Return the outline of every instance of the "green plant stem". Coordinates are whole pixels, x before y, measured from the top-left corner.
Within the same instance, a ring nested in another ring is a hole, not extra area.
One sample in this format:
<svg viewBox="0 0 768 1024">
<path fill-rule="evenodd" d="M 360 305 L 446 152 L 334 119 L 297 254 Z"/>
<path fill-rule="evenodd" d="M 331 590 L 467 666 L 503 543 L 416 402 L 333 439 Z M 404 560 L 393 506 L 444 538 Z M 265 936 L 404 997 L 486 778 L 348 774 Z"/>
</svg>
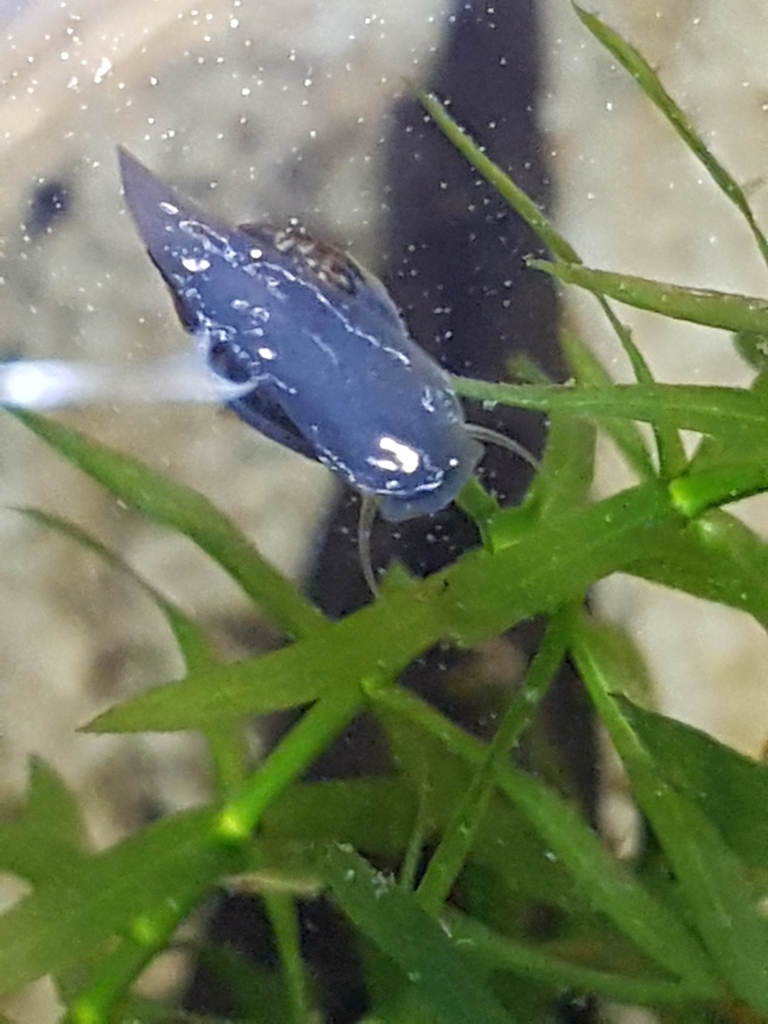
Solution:
<svg viewBox="0 0 768 1024">
<path fill-rule="evenodd" d="M 525 815 L 543 839 L 548 850 L 565 864 L 596 907 L 607 915 L 641 950 L 667 971 L 692 985 L 712 985 L 710 965 L 699 943 L 681 920 L 656 899 L 621 865 L 607 855 L 599 839 L 562 797 L 543 784 L 508 765 L 500 765 L 496 771 L 496 785 Z M 403 717 L 435 739 L 452 755 L 476 768 L 484 762 L 486 746 L 464 732 L 415 695 L 397 686 L 387 686 L 370 691 L 371 700 L 388 711 Z"/>
<path fill-rule="evenodd" d="M 285 979 L 291 1018 L 290 1024 L 305 1024 L 309 1018 L 309 1010 L 306 981 L 302 962 L 299 939 L 299 923 L 297 911 L 296 898 L 289 893 L 267 890 L 262 894 L 272 927 Z"/>
<path fill-rule="evenodd" d="M 732 462 L 727 466 L 704 470 L 673 480 L 669 486 L 670 495 L 674 506 L 688 518 L 695 518 L 708 510 L 754 494 L 760 493 L 768 489 L 768 463 L 753 459 L 740 464 Z"/>
<path fill-rule="evenodd" d="M 360 686 L 348 686 L 336 690 L 310 708 L 216 818 L 209 834 L 201 839 L 202 853 L 207 850 L 213 864 L 202 885 L 191 886 L 185 898 L 157 906 L 153 911 L 134 921 L 130 934 L 101 965 L 89 986 L 73 1004 L 69 1019 L 72 1024 L 106 1024 L 113 1009 L 146 964 L 167 945 L 176 928 L 195 905 L 207 887 L 221 874 L 225 863 L 250 844 L 250 837 L 264 811 L 293 780 L 300 776 L 352 719 L 365 699 Z M 290 967 L 288 979 L 294 1006 L 300 1005 L 294 966 Z"/>
<path fill-rule="evenodd" d="M 476 477 L 472 476 L 467 483 L 456 500 L 456 505 L 469 515 L 477 527 L 484 545 L 490 544 L 489 524 L 494 516 L 500 511 L 500 506 L 494 497 L 487 491 Z"/>
<path fill-rule="evenodd" d="M 362 687 L 358 684 L 338 687 L 313 705 L 245 783 L 239 793 L 232 798 L 219 815 L 215 832 L 219 841 L 239 843 L 246 840 L 257 825 L 263 812 L 285 788 L 299 776 L 329 745 L 349 723 L 359 710 L 364 700 Z"/>
<path fill-rule="evenodd" d="M 674 427 L 664 415 L 652 423 L 662 478 L 667 479 L 683 470 L 686 461 L 681 439 Z M 603 312 L 616 333 L 627 356 L 638 384 L 650 385 L 655 382 L 647 362 L 634 341 L 630 330 L 615 313 L 603 294 L 595 291 L 595 296 Z"/>
<path fill-rule="evenodd" d="M 590 348 L 576 334 L 563 327 L 560 332 L 560 342 L 565 354 L 569 368 L 577 386 L 581 388 L 600 388 L 611 391 L 615 385 L 608 372 Z M 656 475 L 656 470 L 645 438 L 636 423 L 617 418 L 603 420 L 601 425 L 605 431 L 614 441 L 630 467 L 635 471 L 641 480 L 648 479 Z"/>
<path fill-rule="evenodd" d="M 426 912 L 434 915 L 440 910 L 463 866 L 475 841 L 475 837 L 485 815 L 495 786 L 497 768 L 506 762 L 553 679 L 565 655 L 569 638 L 570 615 L 559 611 L 551 619 L 540 647 L 535 656 L 520 691 L 512 701 L 492 741 L 486 748 L 483 760 L 455 810 L 453 817 L 428 865 L 417 891 L 418 902 Z"/>
<path fill-rule="evenodd" d="M 216 797 L 220 802 L 227 799 L 244 783 L 247 760 L 247 741 L 244 724 L 239 722 L 214 725 L 205 731 L 205 736 L 213 769 Z"/>
<path fill-rule="evenodd" d="M 64 1024 L 108 1024 L 118 1003 L 141 972 L 161 950 L 166 948 L 180 923 L 191 911 L 204 893 L 208 880 L 201 883 L 191 884 L 181 899 L 177 893 L 174 899 L 158 906 L 151 912 L 134 919 L 129 935 L 123 938 L 118 947 L 100 964 L 87 988 L 72 1002 L 64 1018 Z M 231 851 L 223 850 L 221 861 L 222 872 L 227 863 L 231 864 Z"/>
<path fill-rule="evenodd" d="M 697 804 L 683 797 L 668 780 L 612 697 L 609 687 L 616 684 L 611 667 L 594 643 L 587 619 L 575 615 L 572 632 L 572 647 L 579 670 L 591 697 L 628 771 L 638 800 L 649 819 L 674 873 L 692 919 L 717 969 L 736 995 L 762 1014 L 768 1013 L 768 987 L 764 966 L 768 959 L 768 926 L 759 908 L 763 890 L 751 879 L 749 871 L 725 842 Z"/>
<path fill-rule="evenodd" d="M 441 130 L 471 165 L 503 196 L 559 261 L 568 264 L 581 264 L 581 257 L 546 217 L 538 205 L 525 194 L 514 181 L 487 157 L 480 146 L 453 120 L 444 107 L 435 97 L 417 90 L 419 100 Z M 646 360 L 632 339 L 631 331 L 616 315 L 603 295 L 596 294 L 597 301 L 616 334 L 639 383 L 651 383 L 653 378 Z M 683 463 L 683 451 L 679 439 L 672 430 L 663 424 L 654 427 L 659 451 L 659 463 L 668 469 L 668 477 L 681 470 Z"/>
<path fill-rule="evenodd" d="M 642 974 L 624 975 L 573 963 L 545 949 L 537 948 L 530 943 L 518 942 L 497 934 L 458 910 L 448 906 L 441 911 L 441 919 L 453 940 L 465 946 L 487 966 L 514 972 L 560 989 L 567 987 L 585 994 L 592 993 L 611 1000 L 645 1006 L 677 1006 L 693 1002 L 705 1002 L 717 999 L 723 995 L 723 991 L 716 981 L 698 978 L 691 982 L 670 980 Z"/>
<path fill-rule="evenodd" d="M 764 261 L 768 264 L 768 242 L 759 227 L 743 191 L 732 176 L 710 151 L 696 132 L 685 114 L 666 90 L 651 66 L 637 49 L 633 47 L 594 15 L 587 12 L 577 4 L 572 3 L 577 16 L 599 41 L 635 79 L 644 93 L 664 116 L 688 148 L 701 162 L 717 185 L 740 212 L 750 228 Z"/>
</svg>

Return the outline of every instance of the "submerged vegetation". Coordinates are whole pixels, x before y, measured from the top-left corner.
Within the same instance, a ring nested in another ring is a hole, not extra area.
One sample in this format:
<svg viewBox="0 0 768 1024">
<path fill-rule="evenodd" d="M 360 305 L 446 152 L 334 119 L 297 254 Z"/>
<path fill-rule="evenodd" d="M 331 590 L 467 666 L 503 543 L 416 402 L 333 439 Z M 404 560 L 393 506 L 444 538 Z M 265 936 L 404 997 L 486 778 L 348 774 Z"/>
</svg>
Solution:
<svg viewBox="0 0 768 1024">
<path fill-rule="evenodd" d="M 217 785 L 208 806 L 158 821 L 97 856 L 82 846 L 78 808 L 49 766 L 34 764 L 24 812 L 0 827 L 0 868 L 26 880 L 31 892 L 0 917 L 0 992 L 8 993 L 43 975 L 52 974 L 72 1022 L 178 1020 L 178 1014 L 136 997 L 130 986 L 147 964 L 172 943 L 178 926 L 212 891 L 240 884 L 264 896 L 281 964 L 277 985 L 240 963 L 242 1020 L 309 1021 L 313 1008 L 312 988 L 301 961 L 297 899 L 324 893 L 358 934 L 373 1021 L 530 1022 L 558 997 L 589 995 L 661 1009 L 665 1021 L 762 1020 L 768 1013 L 768 818 L 768 769 L 628 699 L 627 666 L 636 662 L 626 640 L 608 632 L 585 611 L 584 596 L 592 583 L 618 570 L 740 609 L 764 624 L 768 618 L 768 551 L 765 542 L 720 506 L 768 488 L 768 395 L 761 340 L 768 335 L 768 302 L 747 296 L 696 290 L 589 269 L 534 204 L 451 119 L 436 97 L 423 96 L 425 109 L 464 155 L 531 225 L 552 255 L 533 266 L 596 295 L 634 369 L 636 383 L 616 387 L 579 338 L 564 338 L 573 379 L 568 386 L 454 380 L 463 396 L 546 411 L 552 424 L 544 459 L 521 507 L 502 510 L 473 482 L 461 502 L 477 519 L 484 544 L 425 580 L 386 579 L 376 602 L 337 623 L 324 618 L 208 500 L 135 461 L 32 413 L 11 410 L 32 431 L 135 510 L 192 539 L 293 642 L 268 655 L 222 664 L 198 624 L 171 602 L 148 587 L 185 657 L 186 675 L 124 702 L 88 725 L 93 733 L 200 729 L 207 739 Z M 650 832 L 647 853 L 632 864 L 615 861 L 567 797 L 509 759 L 562 661 L 570 656 L 622 760 Z M 471 647 L 536 614 L 547 617 L 543 640 L 490 743 L 480 742 L 397 682 L 410 661 L 438 643 Z M 658 384 L 608 298 L 736 333 L 757 370 L 750 389 Z M 576 8 L 583 23 L 629 72 L 745 219 L 767 264 L 768 245 L 739 186 L 706 147 L 641 55 L 597 19 Z M 399 770 L 390 776 L 311 783 L 301 781 L 309 766 L 363 709 L 380 720 Z M 245 761 L 241 734 L 246 717 L 303 706 L 306 710 L 254 772 Z M 609 434 L 638 478 L 636 485 L 598 502 L 589 496 L 597 431 Z M 527 911 L 533 904 L 553 909 L 559 922 L 555 939 L 536 941 L 526 932 Z M 75 526 L 53 516 L 33 515 L 89 547 L 99 546 Z M 682 429 L 702 435 L 692 457 L 682 448 Z M 652 451 L 637 421 L 652 424 Z"/>
</svg>

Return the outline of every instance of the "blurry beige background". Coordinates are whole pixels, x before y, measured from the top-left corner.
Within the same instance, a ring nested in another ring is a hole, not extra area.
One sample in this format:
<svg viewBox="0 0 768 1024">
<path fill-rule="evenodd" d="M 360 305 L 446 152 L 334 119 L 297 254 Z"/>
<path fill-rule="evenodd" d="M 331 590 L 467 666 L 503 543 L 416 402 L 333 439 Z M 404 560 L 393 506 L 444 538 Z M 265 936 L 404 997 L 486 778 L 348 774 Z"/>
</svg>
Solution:
<svg viewBox="0 0 768 1024">
<path fill-rule="evenodd" d="M 367 260 L 375 258 L 377 210 L 373 196 L 383 111 L 404 80 L 427 66 L 446 21 L 446 5 L 390 3 L 377 13 L 357 0 L 268 0 L 240 5 L 239 0 L 45 4 L 40 0 L 7 21 L 0 53 L 0 155 L 3 186 L 0 208 L 2 343 L 5 353 L 132 362 L 179 350 L 187 344 L 164 287 L 123 208 L 114 146 L 120 141 L 161 176 L 233 222 L 264 219 L 279 223 L 294 214 Z M 87 801 L 102 806 L 104 774 L 125 779 L 125 758 L 136 756 L 130 792 L 92 820 L 95 841 L 106 842 L 129 823 L 142 778 L 150 794 L 157 786 L 152 766 L 164 774 L 162 800 L 177 805 L 198 798 L 203 774 L 196 751 L 189 763 L 170 756 L 168 748 L 188 748 L 189 740 L 120 740 L 74 737 L 72 731 L 98 707 L 180 669 L 162 623 L 143 596 L 72 545 L 2 510 L 0 528 L 4 558 L 0 589 L 0 655 L 4 669 L 0 733 L 6 764 L 2 786 L 15 792 L 23 781 L 26 755 L 34 750 L 58 764 Z M 325 470 L 283 450 L 214 408 L 124 406 L 67 413 L 68 421 L 201 489 L 228 511 L 280 568 L 296 576 L 303 565 L 310 536 L 332 484 Z M 65 512 L 90 528 L 205 622 L 241 612 L 246 604 L 233 584 L 185 542 L 144 525 L 5 417 L 0 419 L 0 506 L 38 504 Z M 71 215 L 44 235 L 29 237 L 29 201 L 37 184 L 63 180 L 71 191 Z"/>
<path fill-rule="evenodd" d="M 175 350 L 185 342 L 166 294 L 123 209 L 113 147 L 122 142 L 158 174 L 230 220 L 283 219 L 293 213 L 375 265 L 378 161 L 384 111 L 403 81 L 426 70 L 447 25 L 452 4 L 435 0 L 86 0 L 58 3 L 0 3 L 0 340 L 4 353 L 136 361 Z M 52 761 L 84 798 L 94 841 L 108 843 L 136 821 L 149 797 L 169 808 L 198 800 L 206 779 L 199 752 L 187 737 L 111 739 L 76 736 L 73 729 L 106 704 L 179 671 L 171 642 L 151 605 L 134 588 L 68 542 L 50 535 L 5 508 L 29 504 L 65 513 L 90 529 L 212 627 L 245 606 L 236 588 L 184 543 L 140 522 L 48 452 L 7 417 L 0 416 L 0 688 L 0 797 L 9 798 L 23 787 L 26 755 L 35 752 Z M 567 0 L 541 0 L 546 89 L 542 114 L 555 186 L 558 224 L 590 265 L 700 285 L 766 294 L 766 279 L 745 226 L 635 86 L 579 24 Z M 326 471 L 277 448 L 214 409 L 121 407 L 67 414 L 67 421 L 193 485 L 215 499 L 279 566 L 296 576 L 331 485 Z M 660 0 L 654 4 L 602 0 L 597 11 L 644 51 L 715 151 L 748 190 L 763 224 L 768 224 L 768 191 L 763 180 L 768 154 L 768 8 L 762 0 Z M 763 632 L 742 615 L 627 580 L 613 579 L 600 586 L 598 606 L 634 633 L 658 681 L 660 708 L 759 756 L 768 733 L 768 650 Z M 625 314 L 660 380 L 744 384 L 749 376 L 724 335 L 626 310 Z M 31 238 L 24 228 L 36 185 L 62 179 L 71 189 L 72 214 L 49 234 Z M 627 370 L 590 302 L 569 298 L 583 332 L 621 378 Z M 625 481 L 607 452 L 598 486 L 603 493 Z M 766 502 L 754 499 L 742 508 L 750 522 L 765 531 Z M 617 844 L 632 823 L 612 818 Z"/>
</svg>

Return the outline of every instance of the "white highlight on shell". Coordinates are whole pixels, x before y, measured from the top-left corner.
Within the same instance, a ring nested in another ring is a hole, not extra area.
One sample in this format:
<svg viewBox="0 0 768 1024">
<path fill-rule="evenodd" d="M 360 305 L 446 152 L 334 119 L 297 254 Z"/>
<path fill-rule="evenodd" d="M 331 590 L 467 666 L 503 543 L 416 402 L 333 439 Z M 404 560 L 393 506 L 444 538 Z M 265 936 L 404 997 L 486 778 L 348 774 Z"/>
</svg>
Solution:
<svg viewBox="0 0 768 1024">
<path fill-rule="evenodd" d="M 421 467 L 422 458 L 419 452 L 407 444 L 387 435 L 382 435 L 378 441 L 378 447 L 383 454 L 379 456 L 369 456 L 367 461 L 374 466 L 388 472 L 404 473 L 408 475 L 415 473 Z"/>
<path fill-rule="evenodd" d="M 181 258 L 181 264 L 188 272 L 193 273 L 202 272 L 210 268 L 210 262 L 208 259 L 201 257 L 193 257 L 185 256 Z"/>
</svg>

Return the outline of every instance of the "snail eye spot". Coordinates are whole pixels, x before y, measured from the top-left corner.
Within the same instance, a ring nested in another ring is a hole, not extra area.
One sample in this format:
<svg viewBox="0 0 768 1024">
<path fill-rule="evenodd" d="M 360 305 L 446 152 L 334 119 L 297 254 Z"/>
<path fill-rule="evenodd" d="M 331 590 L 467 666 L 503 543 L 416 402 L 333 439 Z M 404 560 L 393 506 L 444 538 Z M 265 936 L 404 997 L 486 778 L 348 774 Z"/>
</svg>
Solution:
<svg viewBox="0 0 768 1024">
<path fill-rule="evenodd" d="M 208 349 L 208 363 L 212 371 L 219 376 L 235 383 L 245 383 L 253 377 L 252 360 L 249 354 L 237 345 L 221 339 L 214 339 Z"/>
</svg>

